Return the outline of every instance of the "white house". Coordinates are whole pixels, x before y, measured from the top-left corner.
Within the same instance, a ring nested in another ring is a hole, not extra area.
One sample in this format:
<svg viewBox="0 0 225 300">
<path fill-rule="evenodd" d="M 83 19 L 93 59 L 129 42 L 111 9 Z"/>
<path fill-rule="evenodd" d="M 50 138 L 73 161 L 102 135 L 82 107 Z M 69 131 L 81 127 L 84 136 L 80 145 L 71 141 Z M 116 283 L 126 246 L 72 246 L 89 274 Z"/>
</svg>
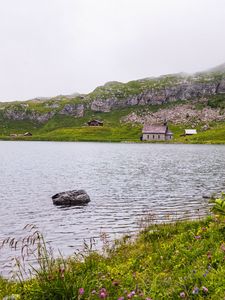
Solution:
<svg viewBox="0 0 225 300">
<path fill-rule="evenodd" d="M 197 133 L 196 129 L 185 129 L 185 133 L 183 134 L 188 135 L 193 135 L 197 134 Z"/>
</svg>

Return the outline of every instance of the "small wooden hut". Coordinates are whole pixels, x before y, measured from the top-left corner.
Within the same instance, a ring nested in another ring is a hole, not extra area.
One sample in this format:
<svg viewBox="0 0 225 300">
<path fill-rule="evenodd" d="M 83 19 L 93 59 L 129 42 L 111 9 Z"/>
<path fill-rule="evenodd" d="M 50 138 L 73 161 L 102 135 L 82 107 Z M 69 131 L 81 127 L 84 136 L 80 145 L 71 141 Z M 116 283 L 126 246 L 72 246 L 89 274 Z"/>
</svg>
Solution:
<svg viewBox="0 0 225 300">
<path fill-rule="evenodd" d="M 94 119 L 92 120 L 91 120 L 88 122 L 88 126 L 103 126 L 103 122 L 99 120 Z"/>
</svg>

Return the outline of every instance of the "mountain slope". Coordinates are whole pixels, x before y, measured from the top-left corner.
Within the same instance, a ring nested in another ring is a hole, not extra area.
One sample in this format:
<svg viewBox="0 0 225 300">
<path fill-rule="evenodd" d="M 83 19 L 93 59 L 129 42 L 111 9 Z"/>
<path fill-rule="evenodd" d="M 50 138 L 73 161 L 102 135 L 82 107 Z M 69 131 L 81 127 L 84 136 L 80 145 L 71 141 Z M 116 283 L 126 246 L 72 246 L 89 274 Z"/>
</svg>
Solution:
<svg viewBox="0 0 225 300">
<path fill-rule="evenodd" d="M 151 123 L 155 122 L 159 123 L 166 119 L 171 125 L 178 126 L 183 130 L 183 125 L 201 128 L 209 128 L 214 126 L 217 122 L 223 123 L 225 119 L 225 76 L 224 65 L 215 67 L 209 71 L 192 75 L 180 74 L 165 75 L 157 78 L 149 78 L 133 81 L 127 83 L 115 82 L 109 82 L 102 86 L 96 88 L 92 93 L 85 95 L 75 94 L 71 96 L 60 96 L 49 99 L 44 99 L 40 98 L 22 102 L 4 103 L 0 103 L 0 136 L 7 138 L 10 134 L 23 133 L 30 130 L 33 134 L 33 139 L 85 140 L 138 140 L 141 133 L 141 125 L 145 122 Z M 99 129 L 87 127 L 87 121 L 93 118 L 101 119 L 104 123 L 104 128 Z M 79 129 L 76 135 L 73 133 Z"/>
</svg>

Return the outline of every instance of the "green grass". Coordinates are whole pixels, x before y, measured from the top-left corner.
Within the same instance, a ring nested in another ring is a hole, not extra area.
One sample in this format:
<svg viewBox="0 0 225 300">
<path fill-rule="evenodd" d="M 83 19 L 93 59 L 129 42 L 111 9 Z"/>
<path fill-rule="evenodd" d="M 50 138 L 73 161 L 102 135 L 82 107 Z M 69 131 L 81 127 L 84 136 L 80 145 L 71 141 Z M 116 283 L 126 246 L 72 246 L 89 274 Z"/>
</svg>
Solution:
<svg viewBox="0 0 225 300">
<path fill-rule="evenodd" d="M 207 104 L 209 104 L 207 105 L 213 108 L 218 108 L 225 109 L 225 95 L 223 94 L 219 95 L 216 95 L 209 98 L 211 99 L 209 99 Z"/>
<path fill-rule="evenodd" d="M 86 245 L 86 251 L 68 259 L 60 259 L 54 260 L 45 250 L 45 244 L 39 248 L 42 255 L 41 266 L 39 270 L 33 269 L 34 279 L 22 280 L 17 283 L 0 279 L 0 298 L 12 294 L 17 294 L 19 299 L 30 300 L 51 299 L 102 299 L 115 300 L 120 298 L 129 299 L 129 294 L 134 291 L 133 299 L 181 299 L 183 294 L 185 299 L 225 299 L 225 269 L 224 265 L 225 245 L 224 241 L 225 233 L 225 223 L 209 217 L 204 220 L 179 222 L 171 224 L 152 225 L 139 234 L 135 240 L 127 236 L 120 240 L 115 241 L 114 245 L 110 247 L 106 236 L 104 240 L 104 254 L 96 252 Z M 84 288 L 84 295 L 79 295 L 79 288 Z M 106 298 L 100 298 L 99 293 L 105 294 L 106 289 Z"/>
<path fill-rule="evenodd" d="M 202 132 L 200 128 L 197 128 L 197 130 L 198 134 L 196 135 L 181 137 L 179 135 L 181 132 L 181 127 L 178 128 L 176 127 L 171 126 L 171 129 L 175 131 L 175 137 L 174 141 L 177 142 L 184 143 L 203 144 L 225 144 L 225 122 L 220 122 L 222 123 L 212 123 L 209 130 L 203 131 Z"/>
<path fill-rule="evenodd" d="M 185 102 L 179 101 L 171 103 L 166 103 L 162 105 L 157 105 L 135 106 L 113 110 L 108 113 L 98 112 L 94 112 L 90 110 L 85 110 L 85 115 L 81 118 L 76 118 L 72 116 L 62 115 L 58 113 L 47 122 L 43 124 L 27 121 L 14 121 L 2 118 L 2 113 L 0 110 L 0 138 L 2 139 L 9 140 L 12 133 L 19 133 L 32 132 L 33 136 L 31 137 L 24 137 L 12 138 L 15 140 L 26 140 L 71 141 L 106 141 L 118 142 L 123 141 L 136 142 L 140 141 L 140 137 L 142 134 L 142 126 L 137 124 L 127 124 L 121 123 L 121 119 L 131 113 L 134 112 L 140 115 L 146 114 L 150 112 L 155 112 L 160 109 L 171 108 Z M 174 135 L 174 139 L 169 143 L 192 143 L 225 144 L 225 122 L 210 123 L 210 129 L 206 131 L 202 131 L 202 126 L 205 124 L 199 124 L 197 127 L 198 134 L 195 136 L 185 137 L 181 137 L 185 129 L 192 126 L 179 124 L 181 125 L 168 124 Z M 93 127 L 88 127 L 87 122 L 91 119 L 98 119 L 104 121 L 104 126 L 99 128 Z M 201 103 L 196 107 L 199 109 L 208 104 Z M 221 105 L 224 103 L 217 99 L 219 101 L 216 105 Z"/>
</svg>

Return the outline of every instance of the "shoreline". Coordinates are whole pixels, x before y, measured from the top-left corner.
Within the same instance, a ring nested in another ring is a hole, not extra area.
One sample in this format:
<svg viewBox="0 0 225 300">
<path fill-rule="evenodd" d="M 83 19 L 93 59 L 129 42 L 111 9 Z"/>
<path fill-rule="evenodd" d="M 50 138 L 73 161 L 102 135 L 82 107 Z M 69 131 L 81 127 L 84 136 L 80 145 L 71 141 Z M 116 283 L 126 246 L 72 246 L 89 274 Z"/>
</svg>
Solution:
<svg viewBox="0 0 225 300">
<path fill-rule="evenodd" d="M 0 277 L 0 296 L 15 295 L 15 299 L 21 300 L 44 299 L 100 299 L 99 291 L 105 291 L 105 299 L 131 299 L 129 295 L 132 291 L 136 299 L 177 299 L 183 298 L 192 300 L 193 290 L 197 290 L 199 294 L 199 299 L 222 299 L 223 291 L 219 288 L 225 284 L 223 262 L 223 235 L 221 231 L 224 227 L 224 222 L 216 220 L 212 217 L 206 215 L 205 219 L 182 221 L 165 224 L 150 224 L 137 234 L 135 238 L 125 235 L 111 246 L 105 236 L 102 253 L 98 253 L 89 246 L 84 247 L 85 251 L 76 256 L 70 257 L 65 259 L 62 257 L 55 260 L 48 251 L 44 240 L 39 240 L 42 258 L 39 262 L 39 269 L 32 269 L 33 278 L 22 278 L 21 273 L 17 274 L 19 281 L 14 282 Z M 214 260 L 218 263 L 214 266 Z M 82 288 L 82 294 L 78 294 Z M 182 297 L 179 295 L 187 295 Z"/>
<path fill-rule="evenodd" d="M 91 140 L 93 139 L 87 140 L 89 139 L 85 140 L 81 139 L 79 140 L 61 139 L 63 140 L 57 139 L 49 139 L 23 138 L 25 139 L 20 138 L 16 138 L 2 137 L 4 138 L 0 138 L 0 141 L 10 141 L 31 142 L 78 142 L 91 143 L 89 142 L 98 143 L 107 143 L 132 144 L 155 144 L 176 145 L 225 145 L 225 141 L 221 141 L 221 142 L 216 141 L 198 142 L 193 141 L 187 142 L 189 141 L 184 142 L 176 141 L 169 141 L 171 142 L 165 141 L 160 141 L 162 142 L 156 141 L 138 141 L 132 140 L 134 141 L 130 141 L 122 140 L 124 141 L 114 140 Z"/>
</svg>

